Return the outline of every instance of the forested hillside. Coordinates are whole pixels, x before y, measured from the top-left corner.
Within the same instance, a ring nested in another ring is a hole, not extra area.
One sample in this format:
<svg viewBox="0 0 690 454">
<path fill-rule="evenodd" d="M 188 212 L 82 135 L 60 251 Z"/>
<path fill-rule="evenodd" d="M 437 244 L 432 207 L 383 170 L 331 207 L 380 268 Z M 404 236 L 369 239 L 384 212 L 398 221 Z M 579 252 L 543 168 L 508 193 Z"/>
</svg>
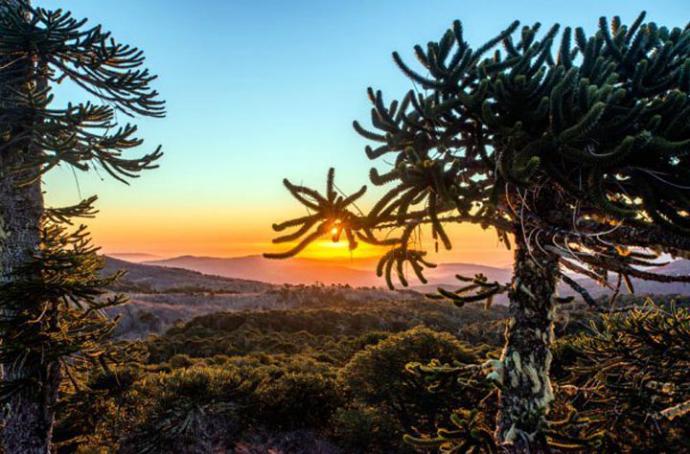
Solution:
<svg viewBox="0 0 690 454">
<path fill-rule="evenodd" d="M 414 452 L 417 448 L 402 438 L 410 436 L 426 440 L 442 427 L 450 428 L 463 417 L 470 426 L 458 429 L 485 450 L 491 450 L 490 421 L 497 407 L 491 386 L 472 365 L 499 357 L 508 310 L 501 305 L 486 309 L 481 306 L 454 307 L 448 303 L 422 299 L 398 300 L 353 299 L 345 293 L 318 288 L 312 296 L 289 308 L 213 313 L 178 323 L 159 336 L 151 336 L 141 341 L 120 343 L 116 349 L 128 351 L 131 359 L 107 372 L 94 370 L 75 380 L 89 385 L 76 388 L 65 382 L 55 435 L 61 452 L 91 452 L 115 447 L 121 452 L 176 452 L 307 453 Z M 651 427 L 643 423 L 645 414 L 668 407 L 667 397 L 646 408 L 630 408 L 625 388 L 609 388 L 606 380 L 592 396 L 572 391 L 575 385 L 593 388 L 596 375 L 583 372 L 627 357 L 589 356 L 591 349 L 623 348 L 623 331 L 632 337 L 640 335 L 622 322 L 628 317 L 613 315 L 606 321 L 588 311 L 583 304 L 564 305 L 555 326 L 560 340 L 555 350 L 553 368 L 561 394 L 555 412 L 565 418 L 576 407 L 593 416 L 573 420 L 558 431 L 566 439 L 573 438 L 594 447 L 627 448 L 658 443 L 679 447 L 688 441 L 687 416 Z M 624 422 L 611 413 L 601 413 L 600 403 L 613 400 L 631 412 Z M 674 401 L 690 394 L 681 375 L 674 375 L 666 383 L 682 392 Z M 686 352 L 675 349 L 677 356 L 664 360 L 677 367 L 690 366 Z M 616 379 L 632 386 L 648 372 Z M 690 317 L 683 311 L 681 330 L 690 336 Z M 644 307 L 644 319 L 657 320 L 653 306 Z M 437 369 L 421 367 L 432 361 L 454 367 Z M 644 304 L 644 300 L 622 298 L 619 305 Z M 671 297 L 657 301 L 670 311 Z M 690 301 L 684 297 L 674 300 L 678 306 L 686 306 Z M 617 424 L 618 432 L 603 431 L 607 424 Z M 621 435 L 633 430 L 634 437 Z M 649 355 L 644 361 L 657 360 Z"/>
</svg>

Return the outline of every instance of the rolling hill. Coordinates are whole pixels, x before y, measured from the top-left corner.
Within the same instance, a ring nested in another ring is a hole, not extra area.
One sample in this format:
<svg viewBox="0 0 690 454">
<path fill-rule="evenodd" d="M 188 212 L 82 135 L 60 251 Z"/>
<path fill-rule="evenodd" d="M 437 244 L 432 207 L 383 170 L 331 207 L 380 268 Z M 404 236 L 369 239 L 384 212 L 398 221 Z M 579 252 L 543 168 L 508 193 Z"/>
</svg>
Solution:
<svg viewBox="0 0 690 454">
<path fill-rule="evenodd" d="M 226 277 L 198 272 L 193 270 L 187 269 L 139 264 L 106 256 L 103 273 L 109 275 L 121 270 L 126 272 L 125 276 L 121 278 L 115 288 L 125 289 L 129 291 L 156 292 L 167 292 L 175 290 L 185 290 L 192 291 L 196 288 L 228 293 L 242 293 L 267 291 L 275 286 L 264 282 Z"/>
<path fill-rule="evenodd" d="M 110 290 L 125 293 L 130 297 L 130 303 L 108 311 L 113 315 L 122 315 L 121 334 L 127 337 L 140 337 L 150 332 L 160 332 L 180 320 L 187 320 L 200 315 L 226 311 L 285 309 L 299 307 L 304 304 L 320 304 L 334 298 L 360 303 L 366 302 L 374 304 L 381 301 L 425 301 L 422 293 L 435 291 L 437 287 L 456 288 L 455 274 L 470 276 L 481 272 L 493 281 L 509 282 L 512 270 L 465 263 L 445 263 L 428 272 L 429 283 L 423 286 L 413 281 L 411 290 L 390 291 L 384 288 L 384 281 L 374 275 L 375 261 L 366 258 L 345 262 L 302 259 L 271 261 L 258 256 L 234 258 L 220 258 L 187 256 L 142 264 L 106 257 L 105 275 L 124 269 L 127 274 Z M 665 284 L 632 279 L 636 295 L 690 295 L 690 284 L 677 283 Z M 667 274 L 678 275 L 690 275 L 690 261 L 680 260 L 658 270 Z M 595 296 L 605 295 L 611 291 L 587 279 L 577 280 Z M 505 294 L 496 298 L 496 304 L 505 304 L 507 299 Z M 574 294 L 569 288 L 561 287 L 561 296 Z M 325 285 L 314 285 L 316 281 Z"/>
<path fill-rule="evenodd" d="M 139 338 L 151 333 L 160 333 L 179 321 L 186 321 L 198 316 L 220 312 L 256 311 L 293 308 L 305 305 L 321 305 L 335 299 L 357 303 L 420 301 L 425 299 L 420 293 L 409 290 L 391 291 L 371 287 L 353 288 L 348 285 L 279 285 L 247 279 L 240 279 L 202 273 L 188 269 L 133 263 L 105 256 L 104 276 L 121 270 L 126 274 L 115 284 L 108 289 L 113 292 L 122 293 L 128 295 L 129 303 L 106 310 L 110 316 L 121 316 L 117 336 L 125 338 Z"/>
<path fill-rule="evenodd" d="M 385 286 L 385 281 L 375 275 L 376 259 L 358 259 L 333 261 L 301 258 L 295 258 L 288 260 L 269 260 L 259 256 L 251 256 L 232 258 L 183 256 L 164 260 L 149 261 L 144 263 L 159 266 L 183 268 L 208 274 L 241 279 L 256 280 L 276 284 L 312 284 L 316 282 L 327 284 L 348 284 L 355 287 L 374 286 Z M 478 273 L 482 273 L 488 276 L 490 280 L 508 281 L 512 272 L 508 269 L 463 263 L 444 263 L 433 269 L 428 270 L 425 274 L 430 283 L 423 288 L 454 284 L 456 274 L 471 276 Z M 417 280 L 412 280 L 412 285 L 419 289 Z"/>
<path fill-rule="evenodd" d="M 311 284 L 318 282 L 325 284 L 346 284 L 356 287 L 385 287 L 385 281 L 375 275 L 376 258 L 332 261 L 301 258 L 295 258 L 287 260 L 269 260 L 259 256 L 252 256 L 233 258 L 183 256 L 169 259 L 145 262 L 156 266 L 182 268 L 203 273 L 238 279 L 261 281 L 276 284 Z M 487 276 L 490 281 L 510 282 L 512 271 L 508 268 L 502 268 L 466 263 L 441 263 L 434 269 L 425 270 L 425 275 L 429 282 L 423 285 L 410 275 L 412 289 L 422 292 L 434 291 L 437 287 L 454 288 L 458 285 L 455 275 L 470 276 L 481 273 Z M 690 283 L 664 283 L 645 281 L 633 278 L 632 282 L 636 293 L 641 295 L 658 294 L 690 294 Z M 690 260 L 677 260 L 666 266 L 657 268 L 652 271 L 672 275 L 690 275 Z M 595 296 L 607 294 L 611 291 L 586 278 L 577 278 L 578 282 Z M 562 295 L 572 295 L 573 291 L 563 285 L 560 290 Z M 505 297 L 499 297 L 496 302 L 500 303 L 505 302 Z M 615 286 L 615 278 L 610 276 L 611 284 Z"/>
</svg>

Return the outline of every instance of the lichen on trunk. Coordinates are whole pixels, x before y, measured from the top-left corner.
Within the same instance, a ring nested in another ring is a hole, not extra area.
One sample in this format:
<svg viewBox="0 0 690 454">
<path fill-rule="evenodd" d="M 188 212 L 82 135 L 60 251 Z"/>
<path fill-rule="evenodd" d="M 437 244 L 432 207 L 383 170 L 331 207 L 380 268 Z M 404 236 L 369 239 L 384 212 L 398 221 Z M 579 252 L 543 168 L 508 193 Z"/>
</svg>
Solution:
<svg viewBox="0 0 690 454">
<path fill-rule="evenodd" d="M 506 342 L 500 361 L 500 383 L 501 387 L 499 411 L 496 433 L 496 439 L 510 452 L 540 452 L 546 449 L 544 435 L 545 417 L 553 400 L 553 391 L 549 375 L 552 354 L 550 348 L 554 336 L 553 332 L 555 307 L 554 301 L 558 272 L 558 257 L 538 248 L 529 248 L 524 242 L 518 241 L 515 256 L 513 282 L 509 293 L 510 301 L 509 311 L 510 318 L 506 331 Z"/>
</svg>

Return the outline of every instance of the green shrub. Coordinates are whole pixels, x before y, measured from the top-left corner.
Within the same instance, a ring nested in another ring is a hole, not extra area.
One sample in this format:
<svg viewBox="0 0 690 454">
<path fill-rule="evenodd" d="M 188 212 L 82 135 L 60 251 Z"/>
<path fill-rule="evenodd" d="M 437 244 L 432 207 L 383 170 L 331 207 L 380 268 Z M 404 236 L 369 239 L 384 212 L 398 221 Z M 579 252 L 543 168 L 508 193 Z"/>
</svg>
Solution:
<svg viewBox="0 0 690 454">
<path fill-rule="evenodd" d="M 381 407 L 361 405 L 355 405 L 350 408 L 339 408 L 334 414 L 330 424 L 333 438 L 337 441 L 338 445 L 351 451 L 356 452 L 377 453 L 390 452 L 393 448 L 397 453 L 412 451 L 410 447 L 404 444 L 400 435 L 399 424 L 396 418 Z"/>
<path fill-rule="evenodd" d="M 257 422 L 280 429 L 319 428 L 324 426 L 340 403 L 340 397 L 336 388 L 335 379 L 319 374 L 303 372 L 287 373 L 275 379 L 265 380 L 257 387 L 255 394 L 256 402 L 254 412 Z"/>
<path fill-rule="evenodd" d="M 191 366 L 195 363 L 187 354 L 176 354 L 169 359 L 169 363 L 170 367 L 174 369 L 181 368 L 186 368 Z"/>
<path fill-rule="evenodd" d="M 436 358 L 443 363 L 474 363 L 477 359 L 471 350 L 448 333 L 441 333 L 422 327 L 417 327 L 407 331 L 393 335 L 357 353 L 341 371 L 339 375 L 340 382 L 356 401 L 381 407 L 395 415 L 398 421 L 400 434 L 415 427 L 432 429 L 437 423 L 439 418 L 445 418 L 449 410 L 458 402 L 450 393 L 428 393 L 424 379 L 405 371 L 406 364 L 412 362 L 427 363 Z"/>
<path fill-rule="evenodd" d="M 230 437 L 241 430 L 249 422 L 241 417 L 253 390 L 254 384 L 233 367 L 195 367 L 175 369 L 171 372 L 157 374 L 146 379 L 143 383 L 144 391 L 150 398 L 153 405 L 148 409 L 141 425 L 135 429 L 127 441 L 123 452 L 173 452 L 183 450 L 191 452 L 209 452 L 232 441 Z"/>
<path fill-rule="evenodd" d="M 574 339 L 568 347 L 570 357 L 566 367 L 570 371 L 569 384 L 576 387 L 577 391 L 571 403 L 576 414 L 571 425 L 566 430 L 580 438 L 600 434 L 602 450 L 630 452 L 628 451 L 650 452 L 662 447 L 668 452 L 686 452 L 690 443 L 690 412 L 687 408 L 690 401 L 690 351 L 687 346 L 690 341 L 690 310 L 672 304 L 656 305 L 650 300 L 646 305 L 628 312 L 603 316 L 590 333 L 581 335 Z"/>
</svg>

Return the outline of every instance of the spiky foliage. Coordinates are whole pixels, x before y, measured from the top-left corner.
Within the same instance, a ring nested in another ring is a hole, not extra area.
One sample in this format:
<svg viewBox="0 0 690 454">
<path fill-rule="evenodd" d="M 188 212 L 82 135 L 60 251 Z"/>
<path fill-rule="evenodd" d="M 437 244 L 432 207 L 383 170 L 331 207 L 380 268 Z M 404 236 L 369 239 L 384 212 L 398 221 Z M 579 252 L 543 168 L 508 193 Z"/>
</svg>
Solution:
<svg viewBox="0 0 690 454">
<path fill-rule="evenodd" d="M 478 365 L 455 363 L 443 363 L 436 359 L 427 364 L 415 362 L 409 363 L 406 367 L 407 372 L 426 381 L 428 391 L 433 393 L 456 392 L 460 391 L 463 395 L 461 404 L 462 408 L 456 408 L 449 416 L 450 427 L 438 427 L 434 436 L 420 436 L 404 435 L 405 442 L 420 449 L 436 448 L 439 452 L 448 453 L 482 452 L 491 453 L 497 452 L 497 447 L 493 437 L 493 429 L 490 425 L 487 413 L 492 413 L 490 406 L 492 397 L 496 392 L 484 378 L 482 371 L 483 367 Z"/>
<path fill-rule="evenodd" d="M 630 27 L 616 18 L 610 24 L 602 17 L 597 34 L 588 37 L 581 28 L 566 28 L 558 39 L 558 24 L 539 36 L 540 24 L 522 27 L 516 38 L 517 22 L 476 50 L 467 44 L 459 21 L 437 41 L 414 50 L 428 77 L 413 70 L 394 52 L 395 63 L 424 92 L 410 91 L 399 101 L 385 103 L 382 93 L 369 88 L 374 132 L 354 122 L 356 132 L 379 145 L 364 150 L 370 159 L 393 156 L 396 164 L 383 174 L 373 168 L 369 177 L 374 185 L 391 185 L 367 214 L 361 214 L 348 203 L 354 201 L 343 197 L 340 204 L 331 204 L 335 195 L 330 172 L 327 196 L 284 182 L 296 198 L 315 213 L 311 216 L 274 225 L 277 231 L 300 225 L 294 234 L 278 238 L 276 242 L 302 239 L 300 246 L 276 257 L 290 257 L 329 230 L 310 227 L 337 223 L 348 235 L 372 244 L 392 246 L 379 268 L 388 278 L 408 260 L 416 273 L 426 265 L 421 252 L 412 248 L 415 228 L 430 223 L 433 234 L 448 250 L 452 245 L 443 225 L 450 222 L 469 222 L 496 229 L 501 240 L 509 247 L 509 232 L 529 246 L 561 255 L 561 266 L 607 285 L 609 271 L 629 282 L 630 277 L 667 281 L 690 280 L 682 276 L 663 276 L 642 270 L 661 252 L 684 257 L 690 249 L 689 185 L 690 115 L 690 30 L 644 23 L 644 12 Z M 380 239 L 375 232 L 391 229 L 401 233 Z M 402 272 L 397 273 L 402 283 L 407 283 Z"/>
<path fill-rule="evenodd" d="M 66 164 L 80 170 L 101 168 L 120 181 L 137 176 L 140 171 L 156 167 L 155 162 L 161 155 L 160 148 L 149 154 L 136 158 L 126 158 L 123 153 L 142 144 L 142 140 L 134 136 L 138 128 L 132 124 L 117 124 L 116 111 L 131 116 L 136 114 L 157 117 L 164 115 L 164 105 L 150 85 L 155 78 L 142 68 L 144 57 L 139 49 L 118 43 L 98 26 L 86 28 L 86 20 L 74 19 L 69 12 L 32 8 L 28 3 L 20 2 L 18 7 L 7 7 L 0 18 L 0 57 L 4 63 L 1 69 L 3 82 L 9 86 L 20 85 L 23 90 L 12 90 L 3 95 L 0 152 L 19 147 L 30 147 L 41 151 L 25 161 L 28 178 L 37 178 L 60 164 Z M 53 106 L 52 86 L 65 81 L 72 82 L 103 103 L 84 102 L 60 107 Z"/>
<path fill-rule="evenodd" d="M 507 286 L 495 281 L 490 283 L 487 277 L 479 272 L 474 278 L 470 278 L 459 275 L 455 275 L 457 279 L 468 284 L 454 291 L 449 291 L 439 287 L 437 294 L 428 294 L 427 297 L 433 299 L 442 299 L 446 298 L 453 302 L 456 306 L 461 307 L 468 303 L 479 301 L 485 301 L 485 308 L 490 309 L 495 295 L 500 294 L 508 290 Z"/>
<path fill-rule="evenodd" d="M 100 26 L 86 27 L 86 20 L 73 19 L 69 12 L 32 8 L 28 2 L 18 2 L 18 6 L 5 7 L 0 18 L 0 57 L 5 63 L 0 70 L 3 83 L 8 87 L 19 85 L 23 90 L 2 90 L 6 97 L 0 106 L 2 141 L 0 152 L 22 150 L 32 159 L 24 160 L 24 168 L 2 169 L 4 175 L 23 174 L 35 179 L 58 165 L 66 164 L 81 170 L 100 167 L 122 182 L 127 177 L 136 177 L 141 170 L 153 168 L 157 159 L 161 156 L 160 147 L 150 154 L 130 159 L 123 156 L 124 152 L 141 144 L 142 140 L 135 137 L 136 125 L 117 125 L 116 110 L 129 116 L 136 114 L 157 117 L 164 115 L 163 104 L 149 84 L 156 78 L 141 68 L 144 58 L 141 50 L 115 42 Z M 18 279 L 3 288 L 2 304 L 20 317 L 33 317 L 26 296 L 35 303 L 39 314 L 48 314 L 62 305 L 67 312 L 80 309 L 86 319 L 107 303 L 99 302 L 100 289 L 112 280 L 97 278 L 100 262 L 83 226 L 70 233 L 63 226 L 72 224 L 73 217 L 93 217 L 96 213 L 93 204 L 97 197 L 91 197 L 72 207 L 46 208 L 42 235 L 42 245 L 33 262 L 17 273 Z M 70 104 L 63 108 L 53 106 L 52 86 L 69 80 L 100 100 L 103 104 L 84 103 Z M 36 320 L 29 320 L 7 327 L 15 330 L 31 321 L 37 330 L 43 321 L 55 318 L 43 316 Z M 4 342 L 3 349 L 11 348 Z"/>
<path fill-rule="evenodd" d="M 644 12 L 628 27 L 617 16 L 610 23 L 602 17 L 597 33 L 589 37 L 582 28 L 559 30 L 558 24 L 540 34 L 540 23 L 520 28 L 518 21 L 480 47 L 473 48 L 464 40 L 462 25 L 457 21 L 438 41 L 413 48 L 425 75 L 407 65 L 397 52 L 392 57 L 400 69 L 423 92 L 412 90 L 399 100 L 386 103 L 381 92 L 370 89 L 372 131 L 354 122 L 355 131 L 377 145 L 364 150 L 370 159 L 390 158 L 395 164 L 383 174 L 374 167 L 369 175 L 373 185 L 388 187 L 366 215 L 352 204 L 355 195 L 338 199 L 330 170 L 326 195 L 285 182 L 292 194 L 314 214 L 273 226 L 277 230 L 298 226 L 295 233 L 278 238 L 277 242 L 302 239 L 298 246 L 282 254 L 267 255 L 282 258 L 297 254 L 334 224 L 351 238 L 389 248 L 376 268 L 391 288 L 393 272 L 404 286 L 407 264 L 424 283 L 425 252 L 418 246 L 416 233 L 423 226 L 429 226 L 436 244 L 453 247 L 445 226 L 450 223 L 468 222 L 496 229 L 500 241 L 510 248 L 511 236 L 516 244 L 515 274 L 511 284 L 490 283 L 478 276 L 456 292 L 440 292 L 458 304 L 491 299 L 500 292 L 509 292 L 511 319 L 502 356 L 490 374 L 501 389 L 496 440 L 512 452 L 548 450 L 546 415 L 554 398 L 549 373 L 555 303 L 564 302 L 553 295 L 559 278 L 598 311 L 603 309 L 566 271 L 590 278 L 618 293 L 623 282 L 632 290 L 631 278 L 669 282 L 690 282 L 690 276 L 666 275 L 648 270 L 662 254 L 686 258 L 690 252 L 690 185 L 690 27 L 669 29 L 644 20 Z"/>
<path fill-rule="evenodd" d="M 648 301 L 645 305 L 626 314 L 605 315 L 601 321 L 592 325 L 592 334 L 580 336 L 571 342 L 570 348 L 575 352 L 575 358 L 568 367 L 571 375 L 569 379 L 571 391 L 576 393 L 571 404 L 578 409 L 576 418 L 563 430 L 575 438 L 598 433 L 603 435 L 602 444 L 610 451 L 647 450 L 662 446 L 671 451 L 684 449 L 690 442 L 690 385 L 687 380 L 687 371 L 690 366 L 690 358 L 686 346 L 690 336 L 690 313 L 687 308 L 678 307 L 674 304 L 660 306 Z"/>
<path fill-rule="evenodd" d="M 690 315 L 688 308 L 674 302 L 658 303 L 648 299 L 630 311 L 599 315 L 589 313 L 590 323 L 579 328 L 579 333 L 559 340 L 554 352 L 558 373 L 557 387 L 560 391 L 545 432 L 551 449 L 558 452 L 648 452 L 662 447 L 672 452 L 682 451 L 689 441 L 688 420 L 690 416 L 689 389 L 686 377 L 689 357 L 685 347 L 690 333 Z M 452 426 L 440 428 L 434 436 L 416 437 L 406 436 L 406 441 L 421 448 L 436 447 L 442 452 L 494 452 L 498 449 L 492 442 L 487 424 L 496 413 L 494 393 L 482 378 L 479 366 L 457 364 L 453 365 L 434 361 L 427 365 L 412 363 L 407 366 L 409 371 L 426 379 L 429 389 L 444 392 L 460 392 L 470 388 L 477 401 L 468 400 L 451 420 Z"/>
<path fill-rule="evenodd" d="M 0 346 L 0 363 L 5 365 L 5 378 L 0 387 L 0 400 L 7 401 L 13 395 L 22 391 L 30 393 L 45 386 L 48 378 L 44 376 L 46 364 L 58 364 L 76 387 L 73 370 L 91 366 L 105 367 L 109 356 L 107 345 L 117 321 L 106 317 L 103 309 L 123 303 L 125 298 L 120 295 L 107 296 L 104 288 L 120 276 L 99 277 L 103 263 L 83 226 L 71 231 L 64 227 L 47 221 L 41 231 L 42 241 L 40 250 L 34 255 L 33 260 L 17 272 L 17 279 L 0 287 L 0 305 L 5 311 L 0 321 L 4 341 Z M 24 370 L 21 374 L 13 373 L 14 368 Z"/>
<path fill-rule="evenodd" d="M 154 378 L 159 394 L 155 407 L 150 409 L 150 413 L 140 428 L 136 430 L 130 442 L 133 446 L 132 450 L 125 449 L 124 452 L 153 453 L 178 449 L 182 446 L 191 446 L 188 452 L 206 452 L 214 450 L 208 439 L 236 431 L 236 414 L 241 411 L 241 405 L 232 402 L 242 395 L 251 391 L 253 385 L 231 368 L 190 368 L 188 369 L 177 369 L 167 374 Z"/>
<path fill-rule="evenodd" d="M 102 348 L 115 326 L 102 315 L 102 309 L 123 302 L 121 297 L 106 297 L 103 288 L 113 279 L 99 277 L 101 262 L 83 227 L 69 232 L 68 227 L 75 216 L 94 217 L 93 196 L 72 207 L 44 209 L 41 193 L 41 179 L 44 174 L 57 166 L 66 165 L 79 170 L 101 169 L 119 181 L 138 176 L 141 170 L 154 168 L 161 155 L 160 147 L 140 157 L 126 157 L 126 152 L 141 145 L 135 124 L 118 124 L 117 114 L 159 117 L 164 114 L 164 105 L 150 85 L 155 77 L 142 67 L 145 58 L 140 50 L 117 42 L 99 26 L 88 27 L 85 20 L 73 19 L 68 11 L 33 8 L 28 0 L 0 1 L 0 153 L 3 157 L 0 178 L 3 200 L 0 205 L 0 255 L 4 269 L 0 269 L 0 302 L 1 326 L 0 362 L 4 371 L 0 395 L 4 408 L 1 450 L 50 451 L 50 436 L 59 384 L 64 375 L 78 387 L 71 369 L 93 363 L 107 367 L 108 352 Z M 55 106 L 51 88 L 64 82 L 73 84 L 82 89 L 92 101 Z"/>
<path fill-rule="evenodd" d="M 131 430 L 139 421 L 139 413 L 130 409 L 145 406 L 144 398 L 137 388 L 137 381 L 141 379 L 142 371 L 140 364 L 132 360 L 132 353 L 128 352 L 127 365 L 123 367 L 112 367 L 107 370 L 90 368 L 81 378 L 85 386 L 64 393 L 59 400 L 53 442 L 59 452 L 76 452 L 82 446 L 91 444 L 105 446 L 113 450 L 119 450 L 120 434 L 126 430 Z"/>
</svg>

